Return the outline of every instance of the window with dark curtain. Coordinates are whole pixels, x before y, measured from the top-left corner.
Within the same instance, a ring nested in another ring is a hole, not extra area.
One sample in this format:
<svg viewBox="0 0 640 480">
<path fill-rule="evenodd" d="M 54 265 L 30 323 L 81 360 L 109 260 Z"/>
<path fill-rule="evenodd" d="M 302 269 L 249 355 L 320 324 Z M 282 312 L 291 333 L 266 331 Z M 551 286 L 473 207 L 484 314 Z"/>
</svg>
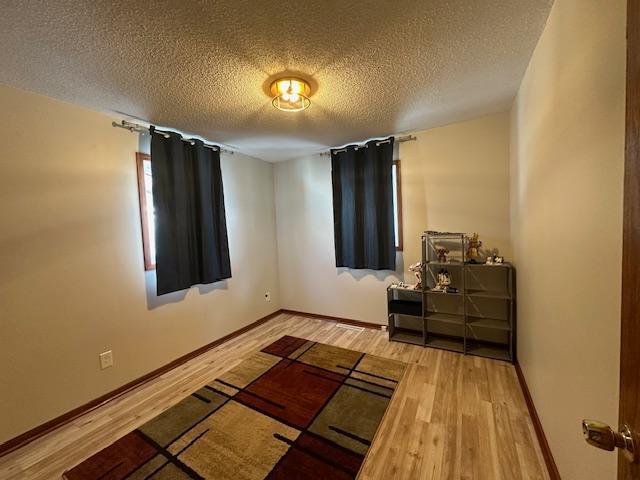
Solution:
<svg viewBox="0 0 640 480">
<path fill-rule="evenodd" d="M 393 169 L 393 149 L 394 137 L 382 141 L 371 141 L 361 147 L 351 146 L 331 151 L 336 266 L 357 269 L 395 270 L 396 252 L 394 222 Z"/>
<path fill-rule="evenodd" d="M 156 274 L 158 295 L 186 289 L 197 284 L 208 284 L 232 277 L 231 273 L 220 162 L 220 152 L 206 146 L 200 140 L 184 141 L 178 133 L 158 134 L 152 127 L 151 156 L 152 160 L 153 196 L 156 225 Z"/>
</svg>

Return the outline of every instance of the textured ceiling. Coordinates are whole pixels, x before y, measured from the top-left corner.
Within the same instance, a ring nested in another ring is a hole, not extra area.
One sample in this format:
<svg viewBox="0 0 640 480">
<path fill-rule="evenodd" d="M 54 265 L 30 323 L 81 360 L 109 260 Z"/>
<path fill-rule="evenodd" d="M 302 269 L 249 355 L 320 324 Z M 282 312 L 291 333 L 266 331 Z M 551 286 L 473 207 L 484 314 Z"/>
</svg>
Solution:
<svg viewBox="0 0 640 480">
<path fill-rule="evenodd" d="M 104 111 L 117 112 L 221 142 L 250 155 L 269 160 L 282 160 L 367 138 L 427 128 L 508 109 L 548 15 L 552 0 L 422 0 L 414 1 L 362 0 L 310 0 L 303 2 L 279 2 L 258 0 L 196 1 L 69 0 L 21 2 L 0 0 L 0 82 Z M 285 113 L 272 108 L 267 92 L 270 80 L 283 71 L 296 73 L 312 82 L 311 108 L 301 113 Z"/>
</svg>

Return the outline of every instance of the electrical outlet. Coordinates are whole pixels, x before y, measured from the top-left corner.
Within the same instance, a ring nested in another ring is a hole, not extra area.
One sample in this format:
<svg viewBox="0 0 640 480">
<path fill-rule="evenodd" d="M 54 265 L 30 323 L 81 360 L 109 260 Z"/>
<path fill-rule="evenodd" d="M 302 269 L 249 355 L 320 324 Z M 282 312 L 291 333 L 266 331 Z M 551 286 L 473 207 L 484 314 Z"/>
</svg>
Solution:
<svg viewBox="0 0 640 480">
<path fill-rule="evenodd" d="M 266 302 L 270 302 L 271 300 L 271 293 L 267 291 L 264 295 L 265 299 Z"/>
<path fill-rule="evenodd" d="M 113 353 L 110 349 L 109 351 L 104 352 L 99 355 L 101 369 L 105 369 L 113 366 Z"/>
</svg>

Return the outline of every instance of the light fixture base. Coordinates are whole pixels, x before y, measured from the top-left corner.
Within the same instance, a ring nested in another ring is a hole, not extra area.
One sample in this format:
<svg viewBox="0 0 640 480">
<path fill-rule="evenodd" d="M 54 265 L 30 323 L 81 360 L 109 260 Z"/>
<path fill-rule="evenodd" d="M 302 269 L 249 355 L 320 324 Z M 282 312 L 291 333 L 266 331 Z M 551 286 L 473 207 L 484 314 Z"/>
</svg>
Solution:
<svg viewBox="0 0 640 480">
<path fill-rule="evenodd" d="M 273 96 L 272 105 L 279 110 L 287 112 L 296 112 L 304 110 L 310 106 L 311 102 L 309 98 L 310 92 L 310 87 L 308 82 L 296 77 L 284 77 L 276 80 L 272 83 L 270 88 Z"/>
</svg>

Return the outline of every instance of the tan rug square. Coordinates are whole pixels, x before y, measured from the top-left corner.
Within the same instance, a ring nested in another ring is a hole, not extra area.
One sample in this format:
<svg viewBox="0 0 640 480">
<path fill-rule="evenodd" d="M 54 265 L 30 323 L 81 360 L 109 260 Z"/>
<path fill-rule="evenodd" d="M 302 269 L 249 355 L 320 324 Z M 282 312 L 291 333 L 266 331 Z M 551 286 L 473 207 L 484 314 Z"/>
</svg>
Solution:
<svg viewBox="0 0 640 480">
<path fill-rule="evenodd" d="M 177 458 L 205 478 L 224 480 L 261 480 L 266 476 L 281 457 L 287 452 L 290 445 L 274 437 L 276 433 L 294 442 L 301 432 L 231 400 L 217 411 L 171 445 L 169 452 L 175 455 L 181 450 L 186 449 Z"/>
<path fill-rule="evenodd" d="M 362 354 L 359 352 L 325 344 L 316 344 L 299 358 L 298 361 L 338 373 L 345 375 L 348 374 L 350 368 L 354 366 Z"/>
<path fill-rule="evenodd" d="M 368 354 L 366 354 L 357 366 L 356 371 L 352 372 L 351 377 L 359 379 L 389 388 L 395 389 L 398 383 L 401 379 L 404 373 L 406 367 L 405 363 Z"/>
<path fill-rule="evenodd" d="M 227 372 L 217 379 L 241 389 L 245 387 L 268 370 L 273 366 L 280 361 L 280 357 L 261 352 L 257 352 L 243 361 L 238 365 Z M 217 388 L 214 384 L 212 388 Z"/>
</svg>

